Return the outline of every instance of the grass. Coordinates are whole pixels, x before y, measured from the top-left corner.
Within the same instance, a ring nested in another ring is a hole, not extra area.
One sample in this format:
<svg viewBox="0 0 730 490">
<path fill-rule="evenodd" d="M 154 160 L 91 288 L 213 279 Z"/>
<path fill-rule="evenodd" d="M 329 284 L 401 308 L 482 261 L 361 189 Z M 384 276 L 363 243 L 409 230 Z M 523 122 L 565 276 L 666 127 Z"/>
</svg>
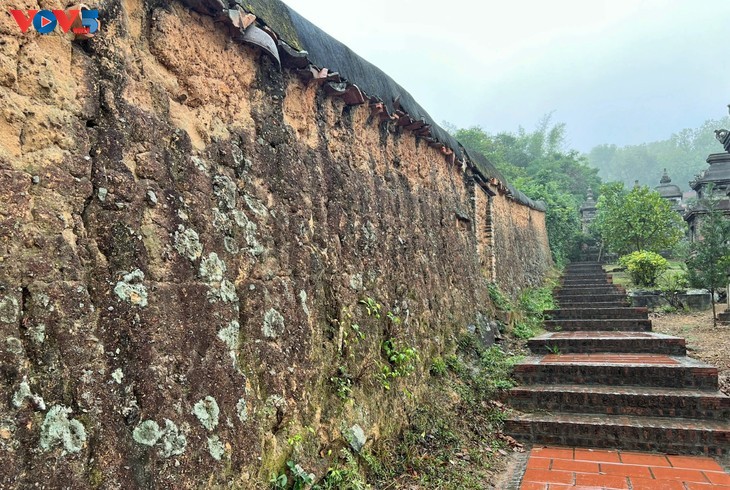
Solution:
<svg viewBox="0 0 730 490">
<path fill-rule="evenodd" d="M 520 296 L 515 311 L 515 321 L 511 332 L 516 338 L 525 340 L 545 332 L 542 327 L 543 319 L 543 311 L 558 308 L 553 296 L 554 283 L 551 283 L 544 287 L 525 290 Z"/>
<path fill-rule="evenodd" d="M 438 363 L 439 376 L 430 378 L 434 389 L 430 398 L 417 406 L 409 416 L 409 424 L 397 440 L 381 441 L 373 447 L 372 452 L 363 458 L 369 478 L 376 488 L 411 488 L 415 485 L 427 488 L 458 489 L 481 489 L 492 476 L 490 472 L 500 461 L 499 450 L 509 449 L 500 431 L 506 416 L 506 407 L 494 400 L 501 392 L 514 386 L 511 376 L 512 367 L 522 358 L 495 346 L 484 348 L 473 334 L 467 334 L 459 339 L 457 352 Z"/>
<path fill-rule="evenodd" d="M 397 440 L 380 441 L 364 459 L 369 479 L 376 488 L 402 488 L 481 489 L 491 478 L 490 470 L 501 463 L 500 451 L 509 450 L 508 440 L 500 432 L 508 410 L 498 400 L 515 385 L 512 375 L 513 367 L 523 358 L 516 352 L 524 348 L 524 340 L 542 332 L 543 311 L 557 308 L 552 293 L 555 283 L 550 283 L 544 287 L 526 290 L 516 300 L 512 300 L 492 284 L 489 291 L 493 304 L 498 310 L 511 312 L 513 323 L 506 329 L 507 337 L 503 343 L 514 347 L 505 349 L 497 345 L 485 347 L 474 334 L 464 334 L 457 339 L 455 353 L 434 357 L 429 370 L 432 395 L 417 406 L 409 416 L 409 424 Z"/>
</svg>

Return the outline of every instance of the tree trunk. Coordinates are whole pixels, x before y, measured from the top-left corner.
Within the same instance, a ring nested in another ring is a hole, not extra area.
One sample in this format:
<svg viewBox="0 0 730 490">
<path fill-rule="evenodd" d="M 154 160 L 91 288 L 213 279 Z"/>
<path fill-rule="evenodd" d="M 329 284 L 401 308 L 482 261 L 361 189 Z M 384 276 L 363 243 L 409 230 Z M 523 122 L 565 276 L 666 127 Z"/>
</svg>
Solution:
<svg viewBox="0 0 730 490">
<path fill-rule="evenodd" d="M 713 315 L 713 328 L 717 328 L 716 308 L 714 294 L 715 290 L 716 289 L 712 288 L 710 289 L 711 295 L 711 300 Z"/>
</svg>

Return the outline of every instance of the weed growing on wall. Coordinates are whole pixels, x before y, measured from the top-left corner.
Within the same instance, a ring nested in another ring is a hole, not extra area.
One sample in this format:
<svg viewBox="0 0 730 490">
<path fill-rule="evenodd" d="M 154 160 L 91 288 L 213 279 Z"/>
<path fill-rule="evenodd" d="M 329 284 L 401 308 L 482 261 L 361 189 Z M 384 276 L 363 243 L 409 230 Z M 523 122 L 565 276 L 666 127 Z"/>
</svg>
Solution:
<svg viewBox="0 0 730 490">
<path fill-rule="evenodd" d="M 350 308 L 343 308 L 337 321 L 340 356 L 329 380 L 333 394 L 351 407 L 356 407 L 358 398 L 367 386 L 379 386 L 402 399 L 407 425 L 402 432 L 382 437 L 356 449 L 346 437 L 345 448 L 330 450 L 326 457 L 330 459 L 327 470 L 317 481 L 309 480 L 311 460 L 297 460 L 305 454 L 294 450 L 283 473 L 272 476 L 271 485 L 275 488 L 310 488 L 314 490 L 384 488 L 400 489 L 413 487 L 467 489 L 483 488 L 507 451 L 520 449 L 515 441 L 500 433 L 508 409 L 498 400 L 515 384 L 511 374 L 515 364 L 522 359 L 523 340 L 539 332 L 544 310 L 556 308 L 552 293 L 554 283 L 544 287 L 526 290 L 517 298 L 511 299 L 494 284 L 489 287 L 490 296 L 498 311 L 510 313 L 502 316 L 511 320 L 500 345 L 486 345 L 478 333 L 464 329 L 454 338 L 445 352 L 431 353 L 425 361 L 430 376 L 418 382 L 427 384 L 427 398 L 419 397 L 419 403 L 411 403 L 414 377 L 422 361 L 420 352 L 403 336 L 403 320 L 398 309 L 390 309 L 376 298 L 364 297 Z M 306 432 L 301 432 L 288 438 L 291 447 L 299 447 Z"/>
</svg>

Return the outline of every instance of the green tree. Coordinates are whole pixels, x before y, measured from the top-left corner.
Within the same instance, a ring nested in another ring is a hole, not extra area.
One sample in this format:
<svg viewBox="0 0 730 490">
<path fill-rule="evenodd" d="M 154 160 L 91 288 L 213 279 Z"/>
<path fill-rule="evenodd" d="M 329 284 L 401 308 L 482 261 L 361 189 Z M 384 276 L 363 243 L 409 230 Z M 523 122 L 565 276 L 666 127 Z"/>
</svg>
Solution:
<svg viewBox="0 0 730 490">
<path fill-rule="evenodd" d="M 596 146 L 588 154 L 589 165 L 600 170 L 600 176 L 608 181 L 620 181 L 632 186 L 635 180 L 652 187 L 658 185 L 665 167 L 675 184 L 687 191 L 689 181 L 705 167 L 708 154 L 723 151 L 714 137 L 714 129 L 730 126 L 730 118 L 725 117 L 717 120 L 708 120 L 699 127 L 683 129 L 664 140 L 620 147 L 606 144 Z"/>
<path fill-rule="evenodd" d="M 566 129 L 563 123 L 552 124 L 551 115 L 547 114 L 539 120 L 534 131 L 528 131 L 521 127 L 515 132 L 502 132 L 491 135 L 478 126 L 458 129 L 452 125 L 445 124 L 463 145 L 482 153 L 491 161 L 510 183 L 532 198 L 542 200 L 547 204 L 546 223 L 553 259 L 560 265 L 566 262 L 580 233 L 579 205 L 585 200 L 588 188 L 596 189 L 601 185 L 597 169 L 589 167 L 586 157 L 573 150 L 566 150 Z"/>
<path fill-rule="evenodd" d="M 601 194 L 597 202 L 598 215 L 596 221 L 596 227 L 605 245 L 612 251 L 622 255 L 630 252 L 645 250 L 658 253 L 672 248 L 684 235 L 685 223 L 678 213 L 672 210 L 671 204 L 657 193 L 644 186 L 636 186 L 629 192 L 625 192 L 622 183 L 613 183 L 601 188 Z"/>
<path fill-rule="evenodd" d="M 578 238 L 581 232 L 581 221 L 577 210 L 578 206 L 573 196 L 563 191 L 557 182 L 545 182 L 531 181 L 520 184 L 520 189 L 532 198 L 544 201 L 546 205 L 546 225 L 553 259 L 558 265 L 562 266 L 570 259 L 570 255 L 573 248 L 573 244 Z"/>
<path fill-rule="evenodd" d="M 700 205 L 707 210 L 707 214 L 703 216 L 699 230 L 699 239 L 691 244 L 689 257 L 687 261 L 688 277 L 691 286 L 709 289 L 712 296 L 713 318 L 713 325 L 716 326 L 716 310 L 714 298 L 715 292 L 725 287 L 728 280 L 727 274 L 730 269 L 730 222 L 718 208 L 718 201 L 714 199 L 705 199 L 700 201 Z"/>
</svg>

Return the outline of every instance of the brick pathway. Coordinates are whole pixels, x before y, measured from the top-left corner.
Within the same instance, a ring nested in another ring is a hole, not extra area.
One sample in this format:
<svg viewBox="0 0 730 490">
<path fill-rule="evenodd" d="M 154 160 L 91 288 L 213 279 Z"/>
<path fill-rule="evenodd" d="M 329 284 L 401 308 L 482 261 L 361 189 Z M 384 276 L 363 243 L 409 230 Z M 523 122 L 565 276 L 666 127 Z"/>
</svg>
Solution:
<svg viewBox="0 0 730 490">
<path fill-rule="evenodd" d="M 730 477 L 715 460 L 706 457 L 688 456 L 677 456 L 635 452 L 593 449 L 553 447 L 541 447 L 532 449 L 519 490 L 595 489 L 654 490 L 730 490 Z"/>
</svg>

